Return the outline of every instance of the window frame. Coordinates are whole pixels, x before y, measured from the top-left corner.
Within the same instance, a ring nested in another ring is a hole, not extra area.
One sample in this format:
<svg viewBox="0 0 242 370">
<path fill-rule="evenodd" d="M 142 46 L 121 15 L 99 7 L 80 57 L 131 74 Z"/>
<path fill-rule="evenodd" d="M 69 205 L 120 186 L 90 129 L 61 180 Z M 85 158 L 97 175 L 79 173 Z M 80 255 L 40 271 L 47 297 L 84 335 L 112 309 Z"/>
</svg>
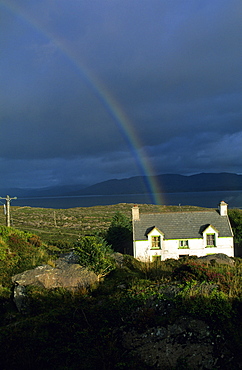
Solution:
<svg viewBox="0 0 242 370">
<path fill-rule="evenodd" d="M 206 236 L 206 248 L 211 248 L 216 247 L 216 234 L 214 233 L 207 233 Z M 212 240 L 212 245 L 211 243 Z"/>
<path fill-rule="evenodd" d="M 152 235 L 151 238 L 151 250 L 160 250 L 161 248 L 161 236 L 159 235 Z"/>
<path fill-rule="evenodd" d="M 177 248 L 182 249 L 189 249 L 189 240 L 187 239 L 181 239 L 183 240 L 179 240 L 179 247 Z M 181 244 L 186 243 L 183 245 Z"/>
</svg>

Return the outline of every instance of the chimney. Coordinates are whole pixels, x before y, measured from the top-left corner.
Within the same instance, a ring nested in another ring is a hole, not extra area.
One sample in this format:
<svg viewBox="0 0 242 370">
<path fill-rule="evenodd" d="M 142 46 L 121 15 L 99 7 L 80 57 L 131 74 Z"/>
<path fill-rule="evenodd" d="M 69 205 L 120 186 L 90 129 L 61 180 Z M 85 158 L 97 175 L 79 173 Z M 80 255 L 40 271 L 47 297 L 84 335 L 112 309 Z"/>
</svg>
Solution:
<svg viewBox="0 0 242 370">
<path fill-rule="evenodd" d="M 132 209 L 132 220 L 134 221 L 138 221 L 140 220 L 139 211 L 139 207 L 136 205 L 134 205 Z"/>
<path fill-rule="evenodd" d="M 221 201 L 219 207 L 220 215 L 223 216 L 227 216 L 227 208 L 228 204 L 223 201 Z"/>
</svg>

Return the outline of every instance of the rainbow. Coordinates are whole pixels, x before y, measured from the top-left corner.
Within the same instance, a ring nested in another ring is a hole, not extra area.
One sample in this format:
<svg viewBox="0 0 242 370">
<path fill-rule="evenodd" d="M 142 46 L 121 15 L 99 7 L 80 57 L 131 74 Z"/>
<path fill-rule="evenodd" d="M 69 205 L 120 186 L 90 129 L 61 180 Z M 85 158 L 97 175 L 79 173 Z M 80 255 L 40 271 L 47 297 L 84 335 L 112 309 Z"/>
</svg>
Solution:
<svg viewBox="0 0 242 370">
<path fill-rule="evenodd" d="M 7 4 L 4 0 L 0 0 L 0 4 L 8 11 L 9 11 L 22 20 L 26 22 L 32 27 L 45 36 L 48 40 L 52 42 L 55 47 L 63 53 L 68 59 L 74 65 L 81 75 L 83 80 L 100 102 L 105 109 L 109 114 L 125 139 L 128 145 L 130 151 L 135 160 L 138 169 L 141 176 L 143 176 L 146 188 L 151 197 L 152 203 L 157 204 L 163 204 L 161 193 L 161 190 L 153 171 L 147 156 L 142 149 L 143 154 L 141 154 L 141 150 L 142 146 L 137 133 L 134 129 L 132 124 L 122 108 L 117 101 L 111 94 L 100 80 L 85 66 L 78 59 L 70 48 L 62 41 L 48 31 L 35 19 L 31 16 L 16 3 L 13 4 L 8 0 Z"/>
</svg>

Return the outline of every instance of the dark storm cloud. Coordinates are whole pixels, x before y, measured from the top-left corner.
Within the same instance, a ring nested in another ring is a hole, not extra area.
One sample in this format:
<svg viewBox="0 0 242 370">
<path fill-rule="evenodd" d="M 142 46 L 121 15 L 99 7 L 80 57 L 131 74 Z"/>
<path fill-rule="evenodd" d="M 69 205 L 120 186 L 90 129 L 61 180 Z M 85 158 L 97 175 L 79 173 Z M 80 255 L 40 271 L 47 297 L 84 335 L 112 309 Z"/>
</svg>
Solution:
<svg viewBox="0 0 242 370">
<path fill-rule="evenodd" d="M 15 186 L 41 186 L 70 182 L 92 183 L 115 177 L 121 178 L 140 174 L 138 164 L 145 152 L 156 173 L 236 172 L 241 173 L 241 158 L 242 130 L 241 126 L 242 34 L 241 16 L 242 4 L 239 0 L 189 1 L 132 0 L 52 1 L 19 0 L 0 2 L 2 17 L 0 37 L 2 54 L 1 58 L 0 167 L 6 176 L 6 182 Z M 131 122 L 136 133 L 136 140 L 121 128 L 120 113 L 113 114 L 116 108 L 115 100 Z M 130 141 L 136 142 L 136 152 L 130 150 Z"/>
</svg>

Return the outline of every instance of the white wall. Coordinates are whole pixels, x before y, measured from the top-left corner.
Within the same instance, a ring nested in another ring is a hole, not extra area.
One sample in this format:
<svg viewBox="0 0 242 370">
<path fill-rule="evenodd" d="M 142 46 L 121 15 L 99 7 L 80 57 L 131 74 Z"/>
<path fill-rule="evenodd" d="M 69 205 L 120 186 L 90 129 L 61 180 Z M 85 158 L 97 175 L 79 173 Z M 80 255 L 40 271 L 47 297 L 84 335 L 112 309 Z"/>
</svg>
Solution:
<svg viewBox="0 0 242 370">
<path fill-rule="evenodd" d="M 134 242 L 134 257 L 140 260 L 145 261 L 152 261 L 152 257 L 157 255 L 161 256 L 161 261 L 170 258 L 179 258 L 179 255 L 194 255 L 199 257 L 204 256 L 208 254 L 223 253 L 230 257 L 234 256 L 233 237 L 222 238 L 216 237 L 216 247 L 206 247 L 206 237 L 203 238 L 195 239 L 189 239 L 189 249 L 179 248 L 179 240 L 161 240 L 161 249 L 152 250 L 149 245 L 151 245 L 149 240 L 139 241 Z"/>
</svg>

